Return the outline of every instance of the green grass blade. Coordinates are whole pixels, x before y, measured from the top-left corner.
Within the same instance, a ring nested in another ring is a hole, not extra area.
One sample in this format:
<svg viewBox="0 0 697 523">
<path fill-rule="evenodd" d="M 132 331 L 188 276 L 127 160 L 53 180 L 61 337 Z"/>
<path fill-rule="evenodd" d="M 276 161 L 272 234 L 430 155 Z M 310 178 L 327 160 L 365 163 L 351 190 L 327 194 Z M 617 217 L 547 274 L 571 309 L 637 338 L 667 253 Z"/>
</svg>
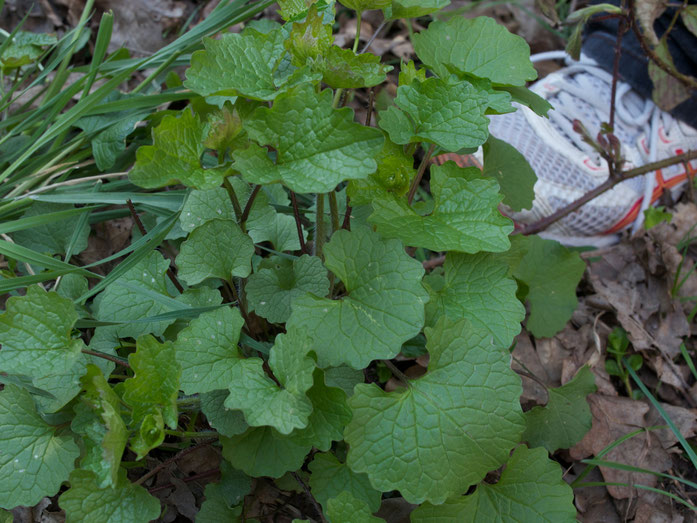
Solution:
<svg viewBox="0 0 697 523">
<path fill-rule="evenodd" d="M 3 223 L 0 223 L 0 234 L 5 234 L 19 231 L 50 223 L 61 221 L 76 215 L 85 214 L 101 206 L 94 206 L 70 209 L 33 216 Z"/>
<path fill-rule="evenodd" d="M 608 445 L 596 455 L 596 459 L 601 458 L 619 445 L 637 435 L 642 434 L 648 431 L 663 429 L 668 427 L 664 425 L 652 426 L 635 430 L 617 439 Z M 594 465 L 588 465 L 571 484 L 571 488 L 576 488 L 579 482 L 583 480 L 595 467 Z"/>
<path fill-rule="evenodd" d="M 666 422 L 668 426 L 676 437 L 687 454 L 694 467 L 697 468 L 697 456 L 691 446 L 687 442 L 660 404 L 646 387 L 635 372 L 627 362 L 625 358 L 622 358 L 623 364 L 639 388 L 649 400 Z"/>
<path fill-rule="evenodd" d="M 41 254 L 20 245 L 1 239 L 0 240 L 0 253 L 8 257 L 22 262 L 57 270 L 68 270 L 68 272 L 76 272 L 85 276 L 96 278 L 102 278 L 102 276 L 91 272 L 83 268 L 73 266 L 57 259 Z"/>
<path fill-rule="evenodd" d="M 583 463 L 606 467 L 624 471 L 648 474 L 663 478 L 669 479 L 683 483 L 693 488 L 697 489 L 697 483 L 675 476 L 651 470 L 625 464 L 619 462 L 599 460 L 597 459 L 585 459 L 580 461 Z"/>
<path fill-rule="evenodd" d="M 115 193 L 102 192 L 97 195 L 89 192 L 82 192 L 47 195 L 35 195 L 28 197 L 32 200 L 59 203 L 86 204 L 108 204 L 123 205 L 126 200 L 131 199 L 134 204 L 146 204 L 151 206 L 169 210 L 176 213 L 181 207 L 185 197 L 186 191 L 169 191 L 161 193 L 149 193 L 113 192 Z"/>
</svg>

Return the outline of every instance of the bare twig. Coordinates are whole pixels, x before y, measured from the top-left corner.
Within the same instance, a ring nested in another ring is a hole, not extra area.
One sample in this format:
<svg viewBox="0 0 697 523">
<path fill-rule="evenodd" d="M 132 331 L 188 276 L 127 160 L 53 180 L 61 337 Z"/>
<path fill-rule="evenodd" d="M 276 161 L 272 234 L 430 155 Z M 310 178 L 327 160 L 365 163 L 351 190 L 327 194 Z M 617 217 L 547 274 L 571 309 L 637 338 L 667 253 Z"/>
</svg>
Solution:
<svg viewBox="0 0 697 523">
<path fill-rule="evenodd" d="M 100 352 L 90 350 L 86 349 L 82 349 L 81 352 L 85 354 L 97 357 L 113 362 L 117 364 L 125 367 L 130 368 L 130 364 L 126 359 L 113 356 Z"/>
<path fill-rule="evenodd" d="M 649 163 L 631 170 L 620 173 L 614 178 L 610 177 L 605 181 L 575 201 L 544 218 L 528 225 L 519 230 L 514 232 L 526 235 L 538 233 L 545 230 L 554 223 L 580 208 L 583 205 L 611 189 L 616 185 L 626 180 L 663 168 L 680 163 L 689 161 L 697 158 L 697 150 L 691 150 L 682 154 L 669 158 Z"/>
</svg>

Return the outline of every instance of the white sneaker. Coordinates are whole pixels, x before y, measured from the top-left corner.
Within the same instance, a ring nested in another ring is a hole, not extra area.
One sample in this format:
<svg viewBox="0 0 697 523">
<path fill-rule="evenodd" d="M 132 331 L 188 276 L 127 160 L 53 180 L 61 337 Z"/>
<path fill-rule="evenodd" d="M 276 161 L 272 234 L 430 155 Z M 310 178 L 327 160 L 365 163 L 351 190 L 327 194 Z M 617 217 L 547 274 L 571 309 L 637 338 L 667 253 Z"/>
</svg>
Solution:
<svg viewBox="0 0 697 523">
<path fill-rule="evenodd" d="M 580 62 L 576 62 L 536 82 L 529 88 L 552 103 L 554 110 L 549 111 L 549 119 L 540 117 L 526 107 L 520 107 L 516 112 L 490 117 L 490 133 L 512 145 L 525 156 L 538 177 L 532 211 L 506 212 L 518 223 L 532 223 L 571 203 L 607 179 L 609 173 L 606 161 L 571 128 L 577 118 L 594 138 L 598 134 L 601 122 L 609 121 L 612 76 L 584 56 Z M 688 177 L 697 174 L 697 159 L 688 164 L 688 173 L 682 163 L 625 181 L 553 224 L 540 235 L 568 245 L 609 245 L 619 240 L 618 232 L 631 226 L 636 230 L 643 222 L 643 210 L 657 201 L 664 190 L 672 188 L 676 197 Z M 697 131 L 657 108 L 651 101 L 643 99 L 626 84 L 618 82 L 614 133 L 620 140 L 625 170 L 697 148 Z M 534 55 L 533 61 L 565 57 L 563 51 Z"/>
</svg>

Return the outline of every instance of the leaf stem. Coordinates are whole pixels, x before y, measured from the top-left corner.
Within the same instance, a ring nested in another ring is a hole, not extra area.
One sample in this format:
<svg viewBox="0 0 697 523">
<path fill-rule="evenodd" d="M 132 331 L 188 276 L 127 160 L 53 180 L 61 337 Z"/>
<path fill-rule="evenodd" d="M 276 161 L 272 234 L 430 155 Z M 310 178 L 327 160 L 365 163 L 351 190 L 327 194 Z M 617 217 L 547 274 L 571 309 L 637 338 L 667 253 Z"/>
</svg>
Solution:
<svg viewBox="0 0 697 523">
<path fill-rule="evenodd" d="M 131 367 L 127 359 L 114 356 L 100 352 L 87 349 L 82 349 L 82 353 L 96 357 L 98 357 L 106 360 L 111 361 L 119 365 L 129 368 Z"/>
<path fill-rule="evenodd" d="M 339 222 L 339 216 L 336 192 L 331 190 L 328 194 L 329 196 L 329 204 L 331 216 L 332 228 L 332 233 L 340 229 Z"/>
<path fill-rule="evenodd" d="M 356 32 L 353 47 L 352 49 L 355 54 L 357 52 L 360 36 L 361 25 L 362 17 L 362 11 L 357 11 L 356 26 Z"/>
<path fill-rule="evenodd" d="M 141 220 L 136 211 L 131 199 L 127 199 L 127 205 L 132 216 L 142 236 L 146 236 L 147 232 Z M 168 266 L 167 271 L 167 275 L 172 283 L 180 294 L 184 292 L 184 288 L 178 280 L 171 267 L 172 266 Z"/>
<path fill-rule="evenodd" d="M 325 236 L 324 205 L 324 193 L 317 193 L 316 206 L 316 223 L 314 247 L 315 255 L 321 259 L 322 259 L 323 255 L 322 253 Z"/>
<path fill-rule="evenodd" d="M 434 151 L 436 146 L 435 144 L 431 144 L 426 154 L 423 158 L 418 168 L 417 173 L 413 181 L 409 191 L 407 200 L 409 205 L 411 205 L 417 189 L 419 185 L 429 161 Z"/>
<path fill-rule="evenodd" d="M 241 223 L 242 211 L 240 204 L 233 187 L 226 176 L 223 180 L 223 184 L 228 194 L 234 210 L 235 216 L 238 222 Z"/>
<path fill-rule="evenodd" d="M 297 200 L 295 193 L 291 190 L 290 195 L 297 232 L 298 234 L 301 252 L 305 254 L 309 254 L 305 242 L 298 205 Z"/>
<path fill-rule="evenodd" d="M 254 187 L 247 201 L 243 212 L 242 213 L 240 220 L 241 225 L 244 225 L 250 214 L 253 203 L 261 189 L 262 186 L 259 184 Z"/>
<path fill-rule="evenodd" d="M 401 381 L 408 387 L 412 387 L 409 378 L 395 365 L 389 360 L 382 360 L 383 363 L 388 367 L 395 377 L 396 377 Z"/>
<path fill-rule="evenodd" d="M 218 438 L 220 434 L 216 431 L 181 431 L 165 429 L 165 434 L 181 438 Z"/>
</svg>

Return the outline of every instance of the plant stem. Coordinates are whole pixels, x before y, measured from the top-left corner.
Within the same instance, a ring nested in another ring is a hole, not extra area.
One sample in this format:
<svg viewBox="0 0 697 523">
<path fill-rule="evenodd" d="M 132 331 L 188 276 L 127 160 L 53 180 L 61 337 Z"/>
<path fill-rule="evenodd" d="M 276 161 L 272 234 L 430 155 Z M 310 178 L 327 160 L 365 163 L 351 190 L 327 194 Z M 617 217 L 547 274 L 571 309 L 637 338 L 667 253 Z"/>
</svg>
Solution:
<svg viewBox="0 0 697 523">
<path fill-rule="evenodd" d="M 356 28 L 356 32 L 353 47 L 352 49 L 355 54 L 357 52 L 360 36 L 361 25 L 362 17 L 362 13 L 361 11 L 357 11 Z"/>
<path fill-rule="evenodd" d="M 329 204 L 331 216 L 332 228 L 332 233 L 340 229 L 339 222 L 339 216 L 336 192 L 331 190 L 328 194 L 329 196 Z"/>
<path fill-rule="evenodd" d="M 324 207 L 324 193 L 317 193 L 316 206 L 316 220 L 315 239 L 314 243 L 315 249 L 315 255 L 322 259 L 322 253 L 325 236 Z"/>
<path fill-rule="evenodd" d="M 418 168 L 417 173 L 413 181 L 409 191 L 407 200 L 409 205 L 411 205 L 417 189 L 419 185 L 429 161 L 435 149 L 435 144 L 431 144 L 426 154 L 423 158 Z"/>
<path fill-rule="evenodd" d="M 612 78 L 610 107 L 609 122 L 609 126 L 612 132 L 614 132 L 614 127 L 615 113 L 617 85 L 619 74 L 619 69 L 621 53 L 621 47 L 623 36 L 627 29 L 626 24 L 626 18 L 622 17 L 619 22 L 615 46 L 614 55 L 613 74 Z"/>
<path fill-rule="evenodd" d="M 411 385 L 408 377 L 389 360 L 382 360 L 383 363 L 388 367 L 395 377 L 397 377 L 401 381 L 408 387 L 411 387 Z"/>
<path fill-rule="evenodd" d="M 215 431 L 192 431 L 194 432 L 186 431 L 180 431 L 165 429 L 165 434 L 181 438 L 219 438 L 219 433 Z"/>
<path fill-rule="evenodd" d="M 616 185 L 621 182 L 641 175 L 679 163 L 697 159 L 697 150 L 692 150 L 676 156 L 647 164 L 618 174 L 614 179 L 610 177 L 605 181 L 575 201 L 548 216 L 521 229 L 512 234 L 523 234 L 525 235 L 536 234 L 546 229 L 551 225 L 569 214 L 575 211 L 583 205 L 611 189 Z"/>
<path fill-rule="evenodd" d="M 129 198 L 127 201 L 127 205 L 132 216 L 142 236 L 146 236 L 147 232 L 142 222 L 137 214 L 134 206 L 131 200 Z M 168 266 L 167 270 L 167 274 L 170 280 L 178 291 L 183 294 L 184 288 L 178 280 L 171 267 Z"/>
<path fill-rule="evenodd" d="M 85 354 L 101 358 L 106 360 L 111 361 L 117 364 L 125 367 L 130 368 L 129 362 L 124 358 L 119 357 L 87 349 L 83 349 L 81 352 Z"/>
<path fill-rule="evenodd" d="M 240 204 L 233 187 L 226 176 L 223 180 L 223 184 L 229 196 L 230 200 L 232 204 L 236 219 L 241 224 L 242 210 Z"/>
<path fill-rule="evenodd" d="M 260 191 L 262 186 L 259 184 L 254 187 L 247 201 L 243 212 L 240 218 L 240 223 L 243 227 L 248 218 L 251 211 L 252 206 L 257 196 Z"/>
<path fill-rule="evenodd" d="M 295 193 L 291 190 L 290 195 L 296 226 L 297 231 L 299 239 L 300 247 L 301 252 L 305 254 L 309 254 L 306 246 L 303 232 L 302 227 L 300 215 L 298 207 L 297 200 Z"/>
<path fill-rule="evenodd" d="M 182 407 L 194 405 L 198 405 L 200 402 L 200 398 L 197 394 L 196 396 L 189 397 L 178 399 L 177 400 L 177 405 L 178 407 Z"/>
</svg>

